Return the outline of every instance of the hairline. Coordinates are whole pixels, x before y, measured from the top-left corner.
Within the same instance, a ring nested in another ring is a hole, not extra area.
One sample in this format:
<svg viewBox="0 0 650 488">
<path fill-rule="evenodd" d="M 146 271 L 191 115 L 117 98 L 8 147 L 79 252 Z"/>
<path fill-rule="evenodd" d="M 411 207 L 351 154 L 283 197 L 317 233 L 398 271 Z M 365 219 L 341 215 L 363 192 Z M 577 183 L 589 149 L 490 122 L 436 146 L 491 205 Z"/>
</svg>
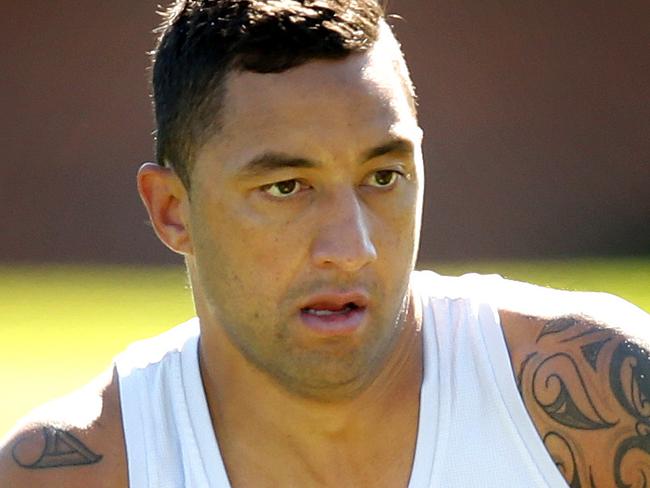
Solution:
<svg viewBox="0 0 650 488">
<path fill-rule="evenodd" d="M 392 64 L 401 86 L 407 98 L 412 114 L 417 117 L 416 95 L 405 58 L 398 40 L 385 17 L 381 17 L 377 24 L 378 33 L 376 38 L 361 46 L 343 53 L 339 57 L 315 56 L 306 57 L 285 70 L 268 73 L 247 69 L 241 62 L 241 55 L 236 55 L 225 64 L 214 71 L 202 98 L 197 104 L 195 120 L 187 126 L 192 133 L 185 151 L 176 151 L 185 159 L 185 163 L 179 166 L 169 159 L 169 154 L 158 163 L 173 170 L 181 180 L 186 189 L 190 190 L 192 186 L 192 177 L 197 155 L 203 147 L 223 130 L 225 108 L 230 83 L 235 75 L 243 73 L 266 74 L 275 74 L 279 75 L 314 62 L 329 62 L 334 63 L 344 61 L 355 55 L 361 55 L 368 53 L 380 43 L 387 42 L 394 42 L 394 49 L 388 48 L 386 52 L 391 52 L 395 57 Z M 184 175 L 179 174 L 177 167 L 183 168 Z M 389 41 L 382 36 L 391 36 Z"/>
</svg>

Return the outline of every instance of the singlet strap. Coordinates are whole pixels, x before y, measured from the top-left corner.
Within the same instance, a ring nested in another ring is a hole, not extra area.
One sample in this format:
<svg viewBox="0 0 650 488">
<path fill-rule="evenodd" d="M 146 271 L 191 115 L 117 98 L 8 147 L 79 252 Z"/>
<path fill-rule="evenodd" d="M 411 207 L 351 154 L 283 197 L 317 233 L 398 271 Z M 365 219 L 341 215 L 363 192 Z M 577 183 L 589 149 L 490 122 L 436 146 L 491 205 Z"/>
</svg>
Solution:
<svg viewBox="0 0 650 488">
<path fill-rule="evenodd" d="M 538 467 L 540 474 L 550 487 L 566 487 L 567 483 L 555 464 L 535 427 L 518 390 L 504 334 L 502 328 L 498 311 L 493 307 L 483 304 L 478 306 L 478 313 L 482 339 L 485 345 L 492 369 L 492 373 L 500 393 L 502 401 L 521 439 L 521 444 L 525 446 L 533 463 Z"/>
<path fill-rule="evenodd" d="M 214 432 L 202 383 L 198 359 L 199 327 L 197 318 L 157 337 L 134 344 L 116 358 L 115 363 L 118 371 L 123 428 L 125 440 L 130 488 L 229 488 L 230 486 Z"/>
</svg>

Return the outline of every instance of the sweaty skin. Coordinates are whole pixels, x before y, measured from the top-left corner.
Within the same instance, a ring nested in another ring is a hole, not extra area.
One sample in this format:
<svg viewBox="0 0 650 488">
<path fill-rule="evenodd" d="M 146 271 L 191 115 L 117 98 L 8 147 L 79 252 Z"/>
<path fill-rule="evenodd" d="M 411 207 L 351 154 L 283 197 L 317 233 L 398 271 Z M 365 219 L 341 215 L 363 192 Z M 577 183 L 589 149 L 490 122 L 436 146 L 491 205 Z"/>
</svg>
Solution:
<svg viewBox="0 0 650 488">
<path fill-rule="evenodd" d="M 220 448 L 233 487 L 406 487 L 415 449 L 422 369 L 421 316 L 408 288 L 417 250 L 423 189 L 421 142 L 406 69 L 395 39 L 384 25 L 379 41 L 368 52 L 337 61 L 314 61 L 280 74 L 232 73 L 227 81 L 223 127 L 198 151 L 188 192 L 172 170 L 149 164 L 140 168 L 137 185 L 157 234 L 165 244 L 185 257 L 201 326 L 200 361 L 203 382 Z M 626 303 L 604 295 L 563 292 L 505 281 L 502 289 L 493 290 L 521 396 L 542 439 L 570 486 L 639 486 L 650 477 L 648 391 L 647 314 Z M 117 378 L 111 371 L 92 385 L 31 415 L 3 440 L 0 450 L 0 487 L 127 487 L 127 474 Z"/>
</svg>

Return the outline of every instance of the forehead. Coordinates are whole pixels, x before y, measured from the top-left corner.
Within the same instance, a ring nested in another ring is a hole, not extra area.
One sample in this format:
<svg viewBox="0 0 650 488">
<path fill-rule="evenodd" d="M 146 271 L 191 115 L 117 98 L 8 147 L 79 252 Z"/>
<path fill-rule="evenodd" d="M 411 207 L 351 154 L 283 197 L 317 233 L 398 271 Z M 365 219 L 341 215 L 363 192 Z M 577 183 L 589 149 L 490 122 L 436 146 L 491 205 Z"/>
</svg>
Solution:
<svg viewBox="0 0 650 488">
<path fill-rule="evenodd" d="M 321 60 L 313 61 L 281 73 L 262 74 L 249 72 L 232 72 L 226 79 L 220 131 L 206 145 L 222 163 L 236 165 L 249 159 L 260 152 L 270 150 L 295 154 L 299 150 L 322 151 L 325 157 L 339 157 L 344 152 L 362 151 L 390 136 L 411 139 L 416 144 L 419 132 L 414 111 L 409 76 L 399 47 L 388 26 L 383 26 L 375 44 L 367 51 L 350 55 L 342 60 Z"/>
</svg>

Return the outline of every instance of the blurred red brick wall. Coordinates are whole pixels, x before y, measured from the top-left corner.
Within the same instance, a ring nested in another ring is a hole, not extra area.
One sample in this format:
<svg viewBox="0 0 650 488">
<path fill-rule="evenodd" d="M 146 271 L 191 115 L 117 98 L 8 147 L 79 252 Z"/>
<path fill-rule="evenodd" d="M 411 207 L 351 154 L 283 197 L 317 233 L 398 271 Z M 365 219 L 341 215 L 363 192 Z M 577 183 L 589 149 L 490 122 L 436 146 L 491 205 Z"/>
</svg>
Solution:
<svg viewBox="0 0 650 488">
<path fill-rule="evenodd" d="M 421 121 L 426 133 L 427 197 L 421 254 L 427 259 L 539 256 L 650 252 L 650 3 L 644 0 L 612 1 L 443 1 L 391 0 L 390 9 L 404 18 L 393 21 L 404 47 L 419 92 Z M 154 238 L 136 194 L 134 179 L 139 162 L 152 158 L 152 125 L 147 86 L 147 51 L 152 48 L 156 1 L 130 0 L 40 2 L 6 2 L 0 22 L 0 204 L 3 211 L 0 261 L 179 262 Z"/>
</svg>

